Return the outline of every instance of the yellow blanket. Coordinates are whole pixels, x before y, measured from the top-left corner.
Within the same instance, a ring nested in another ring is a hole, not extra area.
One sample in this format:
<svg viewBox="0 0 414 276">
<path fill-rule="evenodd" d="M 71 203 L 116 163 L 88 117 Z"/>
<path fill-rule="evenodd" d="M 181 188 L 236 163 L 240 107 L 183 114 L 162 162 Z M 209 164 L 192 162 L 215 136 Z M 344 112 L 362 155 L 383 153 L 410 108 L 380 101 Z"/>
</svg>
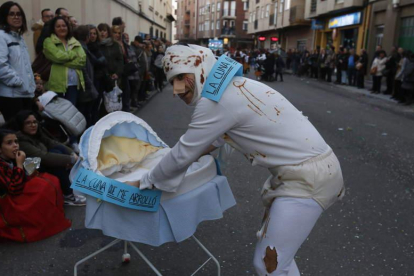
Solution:
<svg viewBox="0 0 414 276">
<path fill-rule="evenodd" d="M 150 154 L 162 149 L 162 147 L 155 147 L 148 143 L 138 140 L 134 138 L 129 138 L 113 136 L 110 136 L 102 139 L 100 148 L 98 156 L 98 170 L 102 171 L 115 165 L 125 165 L 133 163 L 138 164 L 143 160 Z"/>
</svg>

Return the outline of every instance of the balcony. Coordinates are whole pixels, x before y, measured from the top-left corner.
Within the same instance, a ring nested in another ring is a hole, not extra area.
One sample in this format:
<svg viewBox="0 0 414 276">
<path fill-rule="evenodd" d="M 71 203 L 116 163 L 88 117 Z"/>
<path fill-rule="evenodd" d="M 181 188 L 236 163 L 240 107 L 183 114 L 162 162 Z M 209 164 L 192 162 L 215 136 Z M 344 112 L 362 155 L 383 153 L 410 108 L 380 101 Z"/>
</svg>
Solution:
<svg viewBox="0 0 414 276">
<path fill-rule="evenodd" d="M 223 9 L 222 12 L 222 18 L 225 19 L 236 19 L 236 9 Z"/>
<path fill-rule="evenodd" d="M 221 29 L 221 33 L 220 37 L 236 37 L 235 27 L 228 27 L 226 26 Z"/>
<path fill-rule="evenodd" d="M 300 25 L 309 25 L 310 23 L 310 21 L 306 20 L 305 17 L 305 7 L 302 5 L 296 5 L 298 6 L 291 7 L 289 13 L 289 22 L 291 26 Z"/>
</svg>

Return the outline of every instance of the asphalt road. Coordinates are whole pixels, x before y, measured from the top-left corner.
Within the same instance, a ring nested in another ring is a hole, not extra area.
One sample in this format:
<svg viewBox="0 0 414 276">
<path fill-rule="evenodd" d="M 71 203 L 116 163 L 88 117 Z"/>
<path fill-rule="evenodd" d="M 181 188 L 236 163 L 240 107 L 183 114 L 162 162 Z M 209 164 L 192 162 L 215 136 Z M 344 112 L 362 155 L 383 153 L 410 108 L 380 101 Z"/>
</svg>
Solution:
<svg viewBox="0 0 414 276">
<path fill-rule="evenodd" d="M 286 97 L 309 118 L 335 152 L 340 160 L 347 190 L 344 200 L 335 204 L 322 215 L 308 239 L 297 253 L 296 260 L 302 275 L 343 276 L 363 275 L 384 276 L 414 275 L 414 134 L 414 118 L 412 108 L 404 108 L 385 100 L 356 93 L 354 89 L 345 88 L 291 76 L 285 76 L 285 82 L 267 83 Z M 252 260 L 256 240 L 255 234 L 260 224 L 263 209 L 260 200 L 260 189 L 268 173 L 265 169 L 251 166 L 241 154 L 235 153 L 232 157 L 226 173 L 237 202 L 236 206 L 228 210 L 220 220 L 203 222 L 198 227 L 196 235 L 220 261 L 223 275 L 255 275 Z M 67 217 L 74 221 L 71 229 L 46 240 L 29 244 L 6 243 L 0 244 L 0 275 L 72 275 L 74 263 L 110 242 L 112 238 L 103 236 L 100 231 L 84 229 L 84 207 L 66 207 Z M 147 121 L 164 141 L 172 147 L 186 129 L 193 110 L 172 96 L 172 90 L 169 85 L 162 94 L 158 94 L 136 114 Z M 137 245 L 164 275 L 189 275 L 207 258 L 191 239 L 178 244 L 169 243 L 157 248 L 143 245 Z M 125 265 L 121 263 L 122 248 L 120 244 L 80 266 L 80 275 L 154 275 L 136 253 L 132 252 L 131 264 Z M 214 264 L 209 264 L 197 275 L 215 275 Z"/>
</svg>

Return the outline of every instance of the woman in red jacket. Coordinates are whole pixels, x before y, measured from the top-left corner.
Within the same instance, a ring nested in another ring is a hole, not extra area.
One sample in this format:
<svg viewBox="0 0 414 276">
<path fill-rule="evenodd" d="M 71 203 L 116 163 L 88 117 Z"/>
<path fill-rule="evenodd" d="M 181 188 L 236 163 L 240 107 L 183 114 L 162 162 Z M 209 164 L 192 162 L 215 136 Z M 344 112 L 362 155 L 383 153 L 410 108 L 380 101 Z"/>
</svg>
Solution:
<svg viewBox="0 0 414 276">
<path fill-rule="evenodd" d="M 63 198 L 58 179 L 50 174 L 44 173 L 40 174 L 34 173 L 33 176 L 27 176 L 23 165 L 26 158 L 25 152 L 19 150 L 19 145 L 16 135 L 12 131 L 2 129 L 0 133 L 0 239 L 12 240 L 22 242 L 31 242 L 40 240 L 56 234 L 70 227 L 71 222 L 65 218 L 63 207 Z"/>
</svg>

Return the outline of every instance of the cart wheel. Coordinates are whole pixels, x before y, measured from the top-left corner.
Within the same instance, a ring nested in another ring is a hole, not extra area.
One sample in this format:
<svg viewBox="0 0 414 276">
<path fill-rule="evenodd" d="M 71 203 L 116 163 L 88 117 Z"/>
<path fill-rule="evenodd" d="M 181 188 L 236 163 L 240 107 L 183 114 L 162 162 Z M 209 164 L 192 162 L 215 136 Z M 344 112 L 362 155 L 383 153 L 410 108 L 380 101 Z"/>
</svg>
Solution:
<svg viewBox="0 0 414 276">
<path fill-rule="evenodd" d="M 122 255 L 122 263 L 127 264 L 130 262 L 130 254 L 126 253 Z"/>
</svg>

